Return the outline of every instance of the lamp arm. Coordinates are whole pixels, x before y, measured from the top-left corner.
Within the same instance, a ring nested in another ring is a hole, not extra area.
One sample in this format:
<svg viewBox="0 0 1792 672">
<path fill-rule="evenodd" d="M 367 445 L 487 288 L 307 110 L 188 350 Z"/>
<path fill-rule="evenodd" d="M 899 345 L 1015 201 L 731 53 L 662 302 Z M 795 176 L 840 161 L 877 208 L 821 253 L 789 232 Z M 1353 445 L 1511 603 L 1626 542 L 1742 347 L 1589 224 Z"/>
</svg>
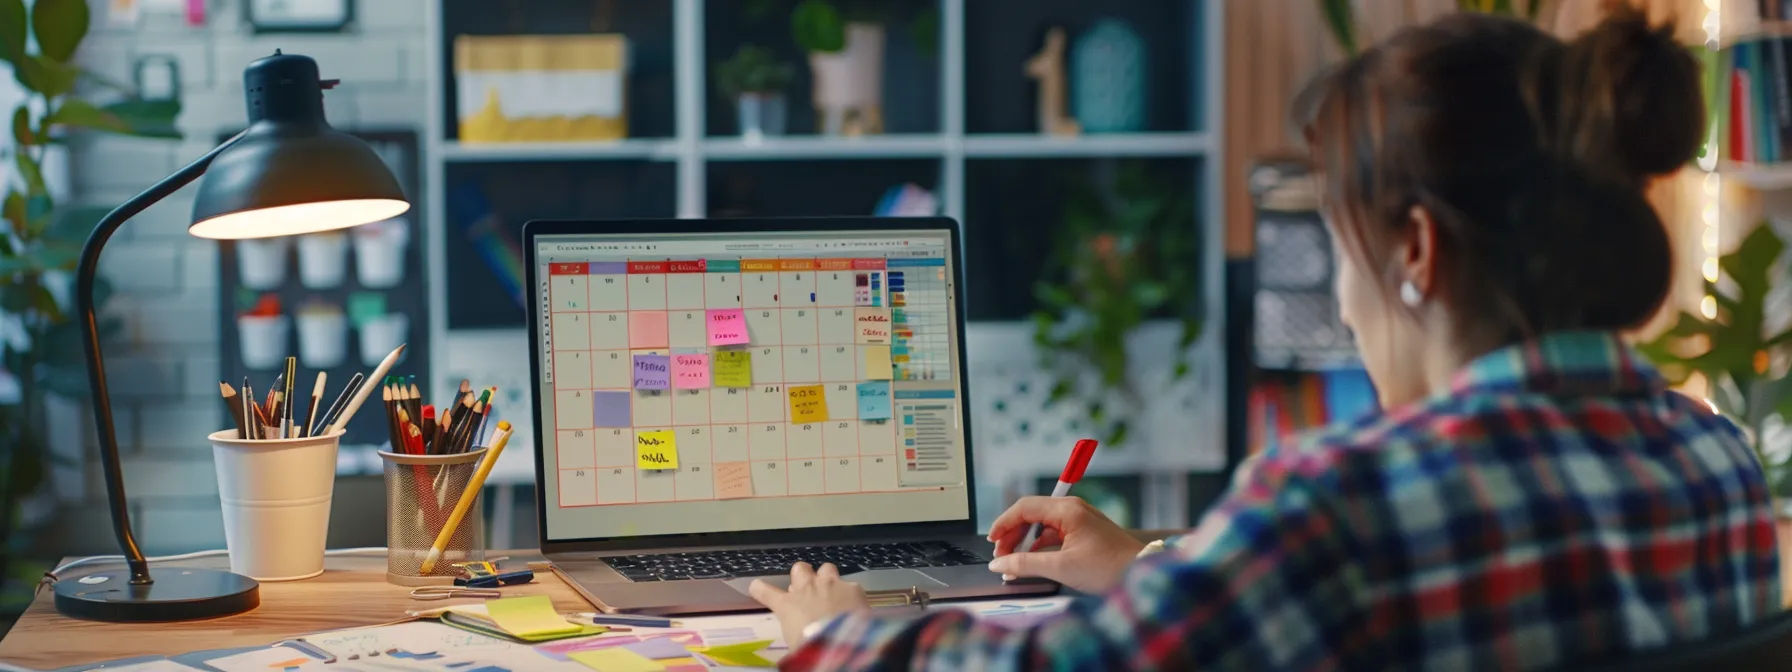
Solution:
<svg viewBox="0 0 1792 672">
<path fill-rule="evenodd" d="M 111 211 L 100 220 L 84 244 L 77 268 L 75 297 L 87 364 L 96 429 L 114 532 L 129 566 L 132 585 L 152 584 L 147 562 L 137 544 L 131 528 L 118 444 L 102 357 L 94 298 L 100 253 L 110 238 L 125 222 L 203 175 L 216 157 L 243 137 L 240 133 L 210 151 Z"/>
</svg>

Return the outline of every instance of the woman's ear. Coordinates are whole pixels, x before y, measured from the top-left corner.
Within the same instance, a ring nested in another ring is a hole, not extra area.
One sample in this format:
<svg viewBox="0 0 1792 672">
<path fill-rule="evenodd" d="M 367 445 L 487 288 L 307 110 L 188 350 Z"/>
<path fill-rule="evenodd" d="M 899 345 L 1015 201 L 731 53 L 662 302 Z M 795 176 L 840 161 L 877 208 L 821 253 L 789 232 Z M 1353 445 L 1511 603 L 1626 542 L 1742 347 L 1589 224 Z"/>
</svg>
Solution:
<svg viewBox="0 0 1792 672">
<path fill-rule="evenodd" d="M 1407 303 L 1421 303 L 1432 296 L 1436 288 L 1436 275 L 1438 231 L 1436 221 L 1428 210 L 1420 205 L 1414 205 L 1408 212 L 1408 226 L 1404 229 L 1395 258 L 1399 260 L 1402 286 L 1400 291 L 1404 294 L 1415 292 L 1418 300 Z M 1411 290 L 1406 289 L 1407 284 L 1411 286 Z"/>
</svg>

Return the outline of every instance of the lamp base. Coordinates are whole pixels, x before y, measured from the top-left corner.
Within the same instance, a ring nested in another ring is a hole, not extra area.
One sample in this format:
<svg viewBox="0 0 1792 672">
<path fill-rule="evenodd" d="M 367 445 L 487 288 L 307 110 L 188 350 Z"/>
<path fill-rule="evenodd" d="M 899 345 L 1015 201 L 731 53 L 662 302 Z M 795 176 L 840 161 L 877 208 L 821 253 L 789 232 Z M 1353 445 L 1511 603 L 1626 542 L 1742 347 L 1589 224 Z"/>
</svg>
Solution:
<svg viewBox="0 0 1792 672">
<path fill-rule="evenodd" d="M 159 568 L 152 567 L 149 572 L 154 583 L 144 586 L 131 586 L 129 569 L 100 572 L 80 577 L 60 580 L 54 585 L 56 609 L 63 615 L 79 619 L 116 622 L 144 622 L 193 620 L 233 615 L 255 609 L 259 604 L 259 583 L 247 577 L 224 571 L 175 567 Z"/>
</svg>

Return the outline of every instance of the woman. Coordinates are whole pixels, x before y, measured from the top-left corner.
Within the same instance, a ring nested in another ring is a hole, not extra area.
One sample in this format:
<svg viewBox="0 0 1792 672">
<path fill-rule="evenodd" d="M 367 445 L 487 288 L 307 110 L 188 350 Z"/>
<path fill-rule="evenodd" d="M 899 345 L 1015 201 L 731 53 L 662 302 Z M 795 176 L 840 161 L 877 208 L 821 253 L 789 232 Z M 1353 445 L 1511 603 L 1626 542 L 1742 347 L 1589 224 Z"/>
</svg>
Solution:
<svg viewBox="0 0 1792 672">
<path fill-rule="evenodd" d="M 1326 76 L 1304 95 L 1302 125 L 1324 174 L 1323 208 L 1338 248 L 1338 299 L 1387 412 L 1254 458 L 1194 532 L 1135 562 L 1140 545 L 1080 500 L 1027 498 L 994 522 L 995 572 L 1047 577 L 1106 598 L 1026 630 L 1008 630 L 948 612 L 910 620 L 868 614 L 861 591 L 830 568 L 795 567 L 789 593 L 759 583 L 753 593 L 777 614 L 794 646 L 785 667 L 1176 669 L 1539 669 L 1607 660 L 1736 629 L 1779 609 L 1777 548 L 1764 475 L 1736 429 L 1701 404 L 1665 389 L 1662 379 L 1615 335 L 1652 317 L 1669 290 L 1671 254 L 1664 226 L 1643 197 L 1648 179 L 1676 171 L 1694 155 L 1704 131 L 1699 66 L 1666 29 L 1654 29 L 1635 11 L 1623 10 L 1567 44 L 1520 21 L 1463 13 L 1403 32 Z M 1044 522 L 1056 551 L 1014 553 L 1017 540 L 1032 522 Z"/>
</svg>

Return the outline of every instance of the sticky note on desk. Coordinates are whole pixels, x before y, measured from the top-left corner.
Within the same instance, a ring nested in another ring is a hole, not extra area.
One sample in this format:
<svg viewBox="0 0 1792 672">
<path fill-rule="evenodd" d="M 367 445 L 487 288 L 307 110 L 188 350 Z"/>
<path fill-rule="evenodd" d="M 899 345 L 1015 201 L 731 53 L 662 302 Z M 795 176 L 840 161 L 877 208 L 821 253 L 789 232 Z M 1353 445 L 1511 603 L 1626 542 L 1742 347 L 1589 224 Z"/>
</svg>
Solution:
<svg viewBox="0 0 1792 672">
<path fill-rule="evenodd" d="M 716 350 L 712 359 L 713 367 L 713 383 L 716 387 L 731 388 L 746 388 L 752 386 L 751 358 L 749 350 Z"/>
<path fill-rule="evenodd" d="M 672 364 L 673 386 L 678 389 L 708 389 L 711 385 L 711 368 L 708 354 L 674 354 L 672 358 Z"/>
<path fill-rule="evenodd" d="M 873 307 L 869 308 L 861 307 L 854 309 L 855 329 L 855 342 L 859 344 L 886 344 L 890 343 L 891 323 L 891 317 L 889 309 Z"/>
<path fill-rule="evenodd" d="M 618 647 L 569 652 L 567 658 L 600 672 L 660 672 L 665 669 L 663 665 L 626 648 Z"/>
<path fill-rule="evenodd" d="M 707 324 L 708 344 L 712 346 L 749 344 L 748 328 L 743 309 L 716 309 L 707 311 Z"/>
<path fill-rule="evenodd" d="M 567 621 L 557 613 L 549 597 L 545 595 L 529 595 L 490 600 L 485 605 L 490 618 L 499 628 L 520 638 L 527 638 L 583 631 L 583 625 Z"/>
<path fill-rule="evenodd" d="M 675 432 L 670 430 L 637 432 L 636 444 L 638 469 L 677 469 L 679 465 Z"/>
<path fill-rule="evenodd" d="M 775 663 L 757 654 L 771 644 L 771 640 L 761 640 L 717 646 L 686 646 L 687 649 L 710 659 L 720 665 L 735 667 L 773 667 Z"/>
<path fill-rule="evenodd" d="M 807 386 L 791 386 L 788 390 L 792 424 L 807 424 L 825 422 L 829 417 L 826 404 L 825 385 L 809 385 Z"/>
<path fill-rule="evenodd" d="M 666 355 L 640 354 L 633 356 L 634 366 L 634 388 L 638 390 L 669 390 L 671 377 L 671 364 L 670 357 Z"/>
<path fill-rule="evenodd" d="M 891 355 L 891 347 L 887 345 L 870 345 L 861 347 L 865 364 L 866 378 L 872 380 L 888 380 L 892 379 L 893 366 Z"/>
<path fill-rule="evenodd" d="M 857 385 L 858 418 L 862 420 L 886 420 L 892 418 L 892 409 L 890 397 L 890 384 L 882 382 L 864 382 Z"/>
</svg>

